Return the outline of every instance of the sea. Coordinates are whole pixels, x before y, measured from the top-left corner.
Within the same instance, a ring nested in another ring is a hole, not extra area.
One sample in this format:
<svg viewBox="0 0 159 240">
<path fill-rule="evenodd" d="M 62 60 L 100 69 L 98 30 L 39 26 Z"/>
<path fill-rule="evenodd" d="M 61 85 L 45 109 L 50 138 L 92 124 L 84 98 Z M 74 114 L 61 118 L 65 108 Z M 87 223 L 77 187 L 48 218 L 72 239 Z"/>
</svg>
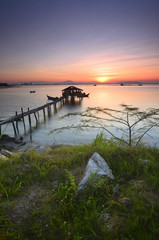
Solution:
<svg viewBox="0 0 159 240">
<path fill-rule="evenodd" d="M 83 85 L 75 86 L 82 89 L 85 93 L 89 93 L 89 97 L 83 98 L 80 102 L 80 99 L 75 99 L 75 101 L 66 103 L 62 107 L 59 103 L 57 106 L 57 112 L 55 112 L 53 106 L 51 108 L 51 115 L 47 117 L 47 113 L 44 121 L 43 111 L 39 111 L 40 118 L 39 116 L 40 121 L 37 126 L 34 115 L 31 115 L 32 121 L 32 131 L 30 131 L 28 118 L 25 117 L 27 131 L 24 134 L 24 128 L 22 120 L 18 123 L 19 127 L 19 136 L 23 137 L 24 141 L 34 143 L 43 146 L 47 145 L 64 144 L 72 145 L 81 144 L 92 143 L 97 135 L 103 134 L 108 139 L 112 138 L 107 131 L 100 128 L 84 128 L 82 131 L 74 126 L 83 124 L 82 120 L 85 118 L 78 116 L 90 107 L 108 108 L 122 111 L 121 104 L 125 104 L 133 107 L 137 107 L 141 110 L 146 110 L 152 108 L 159 108 L 159 85 L 156 84 L 152 85 L 145 85 L 141 86 L 135 85 L 124 86 L 116 85 Z M 28 85 L 30 86 L 25 86 L 6 88 L 0 88 L 0 122 L 15 115 L 15 112 L 21 113 L 21 107 L 25 111 L 39 107 L 49 102 L 47 98 L 47 95 L 55 97 L 62 97 L 62 90 L 69 86 L 63 85 Z M 159 128 L 156 127 L 149 132 L 144 136 L 143 141 L 145 144 L 159 147 Z M 12 124 L 2 126 L 2 131 L 5 130 L 5 133 L 14 138 L 14 133 Z M 108 124 L 105 120 L 105 128 L 109 127 L 113 134 L 117 135 L 118 137 L 122 137 L 122 133 L 113 127 L 108 126 Z M 50 133 L 51 131 L 58 128 L 64 129 L 59 132 Z M 76 115 L 62 118 L 69 113 L 79 113 Z M 30 91 L 35 91 L 35 93 L 30 93 Z M 94 114 L 98 117 L 98 112 Z M 91 125 L 91 120 L 87 122 Z"/>
</svg>

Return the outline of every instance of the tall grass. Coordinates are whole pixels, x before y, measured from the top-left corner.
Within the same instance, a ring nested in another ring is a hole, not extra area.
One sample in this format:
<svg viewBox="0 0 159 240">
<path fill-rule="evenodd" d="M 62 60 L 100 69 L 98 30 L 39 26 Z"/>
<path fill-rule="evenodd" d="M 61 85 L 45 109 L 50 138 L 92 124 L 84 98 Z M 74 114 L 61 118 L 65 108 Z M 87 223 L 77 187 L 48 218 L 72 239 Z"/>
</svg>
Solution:
<svg viewBox="0 0 159 240">
<path fill-rule="evenodd" d="M 9 162 L 0 161 L 0 237 L 7 239 L 43 239 L 48 240 L 55 239 L 73 239 L 71 240 L 89 239 L 94 240 L 113 239 L 155 240 L 159 238 L 159 206 L 158 202 L 159 192 L 159 149 L 155 148 L 146 148 L 142 146 L 138 148 L 128 147 L 123 146 L 121 142 L 106 141 L 101 134 L 95 140 L 92 145 L 85 145 L 70 147 L 63 147 L 49 150 L 43 153 L 30 152 L 17 155 L 11 157 Z M 82 178 L 88 160 L 95 151 L 97 152 L 105 159 L 112 170 L 115 180 L 111 182 L 107 179 L 102 180 L 95 186 L 88 186 L 82 194 L 78 191 L 78 184 Z M 150 160 L 145 164 L 143 160 Z"/>
</svg>

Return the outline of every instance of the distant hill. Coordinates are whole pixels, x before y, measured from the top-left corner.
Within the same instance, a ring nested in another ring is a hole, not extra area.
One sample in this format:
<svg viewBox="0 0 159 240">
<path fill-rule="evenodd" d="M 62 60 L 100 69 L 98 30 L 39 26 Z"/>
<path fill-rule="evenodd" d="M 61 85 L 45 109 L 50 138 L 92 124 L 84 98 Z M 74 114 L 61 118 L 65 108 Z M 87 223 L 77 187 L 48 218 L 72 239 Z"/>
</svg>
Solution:
<svg viewBox="0 0 159 240">
<path fill-rule="evenodd" d="M 0 83 L 0 86 L 9 86 L 8 83 Z"/>
<path fill-rule="evenodd" d="M 76 83 L 74 81 L 68 80 L 63 82 L 60 84 L 67 85 L 75 85 Z"/>
</svg>

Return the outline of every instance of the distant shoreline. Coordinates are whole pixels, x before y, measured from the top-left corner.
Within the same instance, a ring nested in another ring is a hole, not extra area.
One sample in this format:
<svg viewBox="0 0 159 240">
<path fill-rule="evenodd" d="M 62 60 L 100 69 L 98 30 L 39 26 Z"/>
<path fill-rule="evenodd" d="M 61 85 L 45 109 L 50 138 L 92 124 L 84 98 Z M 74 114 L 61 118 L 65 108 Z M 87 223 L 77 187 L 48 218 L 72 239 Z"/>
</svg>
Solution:
<svg viewBox="0 0 159 240">
<path fill-rule="evenodd" d="M 0 86 L 0 89 L 3 89 L 16 87 L 16 85 L 12 86 L 14 85 L 10 86 Z"/>
<path fill-rule="evenodd" d="M 59 83 L 41 83 L 37 84 L 39 83 L 31 84 L 19 84 L 4 86 L 0 85 L 0 89 L 4 89 L 18 87 L 18 88 L 21 87 L 28 87 L 45 86 L 63 86 L 68 85 L 66 86 L 75 85 L 94 85 L 94 84 L 95 83 L 80 83 L 80 82 L 78 83 L 76 82 L 71 84 Z M 142 84 L 142 86 L 147 85 L 159 85 L 159 83 L 144 83 L 140 82 L 142 83 L 134 82 L 135 83 L 131 82 L 120 82 L 119 84 L 119 82 L 117 83 L 96 83 L 95 85 L 97 86 L 104 85 L 113 85 L 120 86 L 121 84 L 122 83 L 123 85 L 128 86 L 139 86 L 137 85 Z"/>
</svg>

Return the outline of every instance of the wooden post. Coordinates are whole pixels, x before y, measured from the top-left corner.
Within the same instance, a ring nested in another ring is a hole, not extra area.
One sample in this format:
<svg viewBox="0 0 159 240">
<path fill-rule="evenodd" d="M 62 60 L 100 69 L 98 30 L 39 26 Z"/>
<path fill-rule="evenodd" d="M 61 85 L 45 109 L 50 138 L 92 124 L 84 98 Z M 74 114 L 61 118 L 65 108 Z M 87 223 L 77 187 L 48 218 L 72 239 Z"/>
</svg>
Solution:
<svg viewBox="0 0 159 240">
<path fill-rule="evenodd" d="M 40 119 L 39 112 L 40 111 L 37 111 L 38 117 L 38 121 Z"/>
<path fill-rule="evenodd" d="M 29 124 L 30 128 L 30 132 L 32 130 L 31 125 L 31 119 L 30 114 L 28 114 Z M 29 109 L 28 107 L 28 111 L 29 113 Z"/>
<path fill-rule="evenodd" d="M 15 136 L 17 136 L 16 128 L 13 120 L 12 123 Z"/>
<path fill-rule="evenodd" d="M 1 124 L 0 126 L 0 137 L 2 133 L 1 128 Z"/>
<path fill-rule="evenodd" d="M 54 103 L 54 111 L 56 114 L 57 110 L 56 103 Z"/>
<path fill-rule="evenodd" d="M 26 133 L 26 127 L 24 118 L 23 113 L 23 108 L 21 108 L 22 115 L 22 119 L 24 128 L 24 132 Z"/>
<path fill-rule="evenodd" d="M 17 134 L 18 133 L 19 134 L 18 122 L 18 118 L 16 121 Z M 17 110 L 15 114 L 17 116 L 18 115 Z"/>
<path fill-rule="evenodd" d="M 48 108 L 48 115 L 50 118 L 51 112 L 51 105 L 49 105 Z"/>
<path fill-rule="evenodd" d="M 36 114 L 36 112 L 34 112 L 35 120 L 36 120 L 36 124 L 38 124 L 38 120 Z"/>
<path fill-rule="evenodd" d="M 43 108 L 44 122 L 46 119 L 45 112 L 45 108 Z"/>
</svg>

